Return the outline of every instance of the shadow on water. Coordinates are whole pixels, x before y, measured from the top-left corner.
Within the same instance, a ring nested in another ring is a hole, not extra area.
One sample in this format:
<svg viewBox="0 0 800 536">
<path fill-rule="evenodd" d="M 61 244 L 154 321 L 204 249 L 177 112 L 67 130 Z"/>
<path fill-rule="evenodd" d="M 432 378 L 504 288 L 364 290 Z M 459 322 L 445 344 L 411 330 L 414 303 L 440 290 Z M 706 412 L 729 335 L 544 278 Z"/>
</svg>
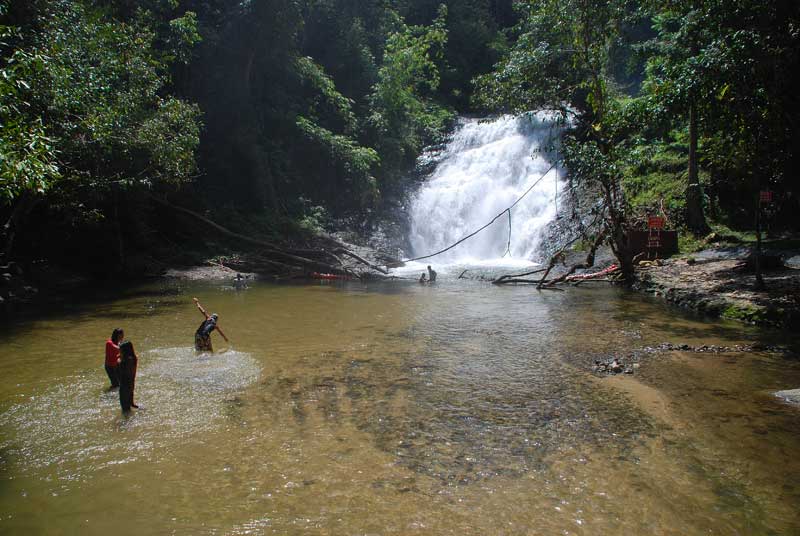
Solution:
<svg viewBox="0 0 800 536">
<path fill-rule="evenodd" d="M 15 337 L 36 329 L 37 323 L 70 318 L 76 321 L 107 318 L 117 320 L 137 319 L 149 317 L 159 314 L 158 309 L 168 308 L 186 304 L 186 299 L 178 299 L 184 292 L 185 285 L 180 280 L 164 279 L 155 282 L 121 285 L 106 283 L 88 288 L 79 288 L 59 295 L 48 303 L 35 304 L 10 317 L 4 322 L 0 337 Z M 124 308 L 120 309 L 120 304 L 115 302 L 125 302 Z"/>
</svg>

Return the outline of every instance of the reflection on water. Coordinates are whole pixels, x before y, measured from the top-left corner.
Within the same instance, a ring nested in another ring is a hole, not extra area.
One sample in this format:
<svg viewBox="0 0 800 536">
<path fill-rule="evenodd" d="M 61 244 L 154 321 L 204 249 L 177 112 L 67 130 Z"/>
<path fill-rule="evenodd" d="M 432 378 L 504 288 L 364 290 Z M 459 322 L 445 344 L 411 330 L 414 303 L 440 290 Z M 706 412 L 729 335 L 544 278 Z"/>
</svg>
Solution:
<svg viewBox="0 0 800 536">
<path fill-rule="evenodd" d="M 770 390 L 800 386 L 800 362 L 777 354 L 697 354 L 677 352 L 646 357 L 635 377 L 599 378 L 586 372 L 587 356 L 624 353 L 664 342 L 729 345 L 756 341 L 794 343 L 736 324 L 711 324 L 680 316 L 657 303 L 613 289 L 571 289 L 563 293 L 541 293 L 444 278 L 439 285 L 254 286 L 244 293 L 229 292 L 208 284 L 147 286 L 120 299 L 14 326 L 0 341 L 0 532 L 223 534 L 640 534 L 791 534 L 799 531 L 800 411 L 770 397 Z M 142 409 L 122 418 L 116 392 L 105 392 L 101 344 L 117 324 L 133 339 L 141 356 L 136 397 Z M 219 353 L 196 355 L 190 346 L 199 316 L 190 300 L 194 295 L 215 312 L 232 343 L 215 340 Z M 120 497 L 127 497 L 136 508 L 119 509 Z"/>
</svg>

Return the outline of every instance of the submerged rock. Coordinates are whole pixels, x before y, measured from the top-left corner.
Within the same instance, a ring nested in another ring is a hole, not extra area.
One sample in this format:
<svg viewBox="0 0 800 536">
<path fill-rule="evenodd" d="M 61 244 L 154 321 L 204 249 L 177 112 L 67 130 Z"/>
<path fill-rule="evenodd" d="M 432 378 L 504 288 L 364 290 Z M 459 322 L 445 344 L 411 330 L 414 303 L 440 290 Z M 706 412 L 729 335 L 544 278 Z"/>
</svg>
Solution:
<svg viewBox="0 0 800 536">
<path fill-rule="evenodd" d="M 613 357 L 606 360 L 595 360 L 593 370 L 595 373 L 616 374 L 624 373 L 627 374 L 633 374 L 634 367 L 621 361 L 620 358 Z"/>
<path fill-rule="evenodd" d="M 788 402 L 793 404 L 800 405 L 800 388 L 796 389 L 779 391 L 775 392 L 775 396 L 776 396 Z"/>
</svg>

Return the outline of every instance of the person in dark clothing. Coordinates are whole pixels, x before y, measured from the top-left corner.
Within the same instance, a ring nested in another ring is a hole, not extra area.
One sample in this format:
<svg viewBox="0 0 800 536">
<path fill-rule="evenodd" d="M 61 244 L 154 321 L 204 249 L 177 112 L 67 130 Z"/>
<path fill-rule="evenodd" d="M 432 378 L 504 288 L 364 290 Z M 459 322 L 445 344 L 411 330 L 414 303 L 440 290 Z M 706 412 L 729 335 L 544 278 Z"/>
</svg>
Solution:
<svg viewBox="0 0 800 536">
<path fill-rule="evenodd" d="M 197 329 L 195 335 L 195 347 L 196 351 L 206 351 L 213 352 L 210 335 L 214 330 L 218 331 L 225 341 L 229 342 L 227 338 L 220 328 L 217 323 L 218 319 L 218 314 L 213 314 L 209 315 L 202 306 L 197 298 L 192 299 L 205 319 Z"/>
<path fill-rule="evenodd" d="M 237 274 L 233 281 L 233 285 L 236 290 L 242 290 L 248 287 L 246 278 L 240 273 Z"/>
<path fill-rule="evenodd" d="M 138 357 L 136 356 L 132 342 L 126 340 L 119 345 L 120 354 L 119 377 L 119 382 L 120 388 L 119 392 L 122 411 L 126 414 L 130 412 L 131 407 L 138 408 L 134 401 L 134 396 L 135 380 L 138 363 Z"/>
<path fill-rule="evenodd" d="M 124 336 L 124 331 L 120 328 L 113 329 L 113 331 L 110 339 L 106 341 L 105 348 L 105 369 L 111 383 L 110 390 L 119 387 L 118 370 L 119 360 L 120 356 L 119 345 Z"/>
<path fill-rule="evenodd" d="M 437 273 L 437 272 L 432 269 L 430 265 L 428 265 L 427 268 L 429 276 L 428 279 L 430 283 L 434 283 L 436 281 Z"/>
</svg>

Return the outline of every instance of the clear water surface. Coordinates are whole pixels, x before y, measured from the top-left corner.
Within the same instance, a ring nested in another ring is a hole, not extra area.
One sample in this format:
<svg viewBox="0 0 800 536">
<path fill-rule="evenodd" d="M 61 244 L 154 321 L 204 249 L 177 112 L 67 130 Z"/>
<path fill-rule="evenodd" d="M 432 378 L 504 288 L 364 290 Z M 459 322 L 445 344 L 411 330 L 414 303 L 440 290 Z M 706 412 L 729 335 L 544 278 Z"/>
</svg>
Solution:
<svg viewBox="0 0 800 536">
<path fill-rule="evenodd" d="M 633 377 L 598 378 L 588 371 L 594 357 L 621 355 L 661 342 L 729 345 L 756 341 L 797 345 L 797 341 L 741 325 L 700 321 L 640 296 L 609 288 L 570 288 L 565 292 L 537 292 L 528 288 L 505 288 L 446 277 L 431 287 L 413 283 L 282 286 L 256 284 L 243 293 L 212 283 L 159 282 L 58 310 L 43 318 L 4 326 L 0 336 L 0 534 L 476 534 L 588 534 L 800 534 L 800 411 L 774 398 L 771 391 L 800 386 L 800 361 L 779 354 L 757 353 L 651 355 Z M 115 393 L 106 392 L 102 344 L 114 327 L 122 326 L 139 351 L 138 411 L 123 419 Z M 217 354 L 197 356 L 190 346 L 201 317 L 190 301 L 194 295 L 219 316 L 230 346 L 214 335 Z"/>
</svg>

